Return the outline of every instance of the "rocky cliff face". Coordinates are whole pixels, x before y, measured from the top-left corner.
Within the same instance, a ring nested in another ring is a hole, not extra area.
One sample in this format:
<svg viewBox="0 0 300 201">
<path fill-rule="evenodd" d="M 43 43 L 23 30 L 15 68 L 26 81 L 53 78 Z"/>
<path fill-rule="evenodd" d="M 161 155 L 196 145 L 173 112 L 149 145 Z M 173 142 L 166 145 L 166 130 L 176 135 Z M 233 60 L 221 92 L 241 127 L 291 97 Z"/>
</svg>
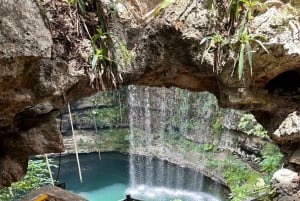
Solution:
<svg viewBox="0 0 300 201">
<path fill-rule="evenodd" d="M 76 135 L 77 146 L 80 153 L 116 151 L 128 153 L 129 145 L 129 128 L 127 108 L 127 91 L 125 87 L 121 89 L 113 91 L 100 92 L 90 97 L 81 99 L 70 103 L 73 119 L 73 125 Z M 64 154 L 75 153 L 70 121 L 68 112 L 66 108 L 61 110 L 61 114 L 57 119 L 63 138 L 65 149 Z"/>
<path fill-rule="evenodd" d="M 25 1 L 18 0 L 14 1 L 0 1 L 0 42 L 1 46 L 0 55 L 0 113 L 1 157 L 0 168 L 1 172 L 0 187 L 7 186 L 13 181 L 20 179 L 25 174 L 28 155 L 31 155 L 63 151 L 62 137 L 56 125 L 55 119 L 58 114 L 58 109 L 62 107 L 71 96 L 82 96 L 77 93 L 73 93 L 78 89 L 86 86 L 86 90 L 81 90 L 83 94 L 89 94 L 91 90 L 89 86 L 89 82 L 82 72 L 69 65 L 66 61 L 62 59 L 63 55 L 58 56 L 54 53 L 58 48 L 57 38 L 45 24 L 43 17 L 41 15 L 42 11 L 34 1 Z M 60 40 L 60 44 L 67 40 Z"/>
<path fill-rule="evenodd" d="M 160 158 L 181 166 L 191 168 L 204 174 L 221 183 L 225 184 L 220 164 L 231 155 L 239 156 L 246 163 L 253 164 L 261 158 L 261 151 L 269 141 L 259 137 L 259 128 L 247 135 L 239 124 L 244 113 L 240 111 L 220 108 L 215 97 L 209 93 L 192 93 L 186 90 L 175 88 L 165 88 L 134 86 L 130 86 L 113 93 L 102 92 L 92 97 L 75 101 L 71 104 L 73 116 L 73 121 L 79 152 L 117 151 Z M 72 140 L 69 116 L 63 110 L 59 120 L 66 150 L 64 153 L 74 153 L 74 146 Z M 245 123 L 252 128 L 258 125 L 255 121 L 251 126 L 249 121 Z M 123 111 L 120 115 L 120 107 Z M 116 108 L 118 110 L 110 110 Z"/>
<path fill-rule="evenodd" d="M 91 87 L 89 78 L 84 75 L 84 70 L 89 72 L 89 57 L 91 50 L 90 45 L 89 32 L 94 33 L 104 20 L 108 31 L 116 37 L 112 39 L 117 45 L 115 54 L 124 68 L 120 69 L 124 85 L 131 84 L 187 88 L 192 91 L 209 91 L 217 95 L 220 106 L 231 107 L 251 111 L 260 122 L 272 133 L 276 130 L 289 113 L 299 110 L 300 45 L 299 32 L 299 12 L 295 7 L 299 8 L 298 0 L 287 3 L 267 1 L 267 9 L 259 11 L 252 23 L 251 28 L 259 34 L 265 34 L 269 37 L 265 45 L 268 50 L 268 54 L 257 46 L 253 47 L 253 75 L 250 77 L 250 68 L 245 68 L 244 75 L 240 81 L 235 72 L 232 77 L 234 60 L 229 55 L 217 73 L 213 71 L 216 54 L 208 53 L 201 62 L 206 45 L 200 45 L 200 41 L 205 37 L 219 31 L 218 27 L 223 27 L 224 19 L 215 20 L 214 13 L 207 2 L 179 0 L 158 13 L 157 17 L 153 17 L 153 11 L 160 1 L 127 1 L 123 3 L 104 0 L 100 1 L 101 6 L 96 6 L 93 0 L 86 1 L 87 11 L 85 15 L 79 16 L 78 9 L 62 0 L 49 1 L 43 0 L 35 1 L 31 0 L 27 1 L 19 0 L 7 1 L 1 0 L 0 5 L 0 41 L 1 45 L 0 56 L 0 113 L 1 157 L 0 164 L 1 174 L 0 187 L 9 185 L 9 183 L 20 178 L 25 171 L 27 157 L 33 154 L 62 151 L 63 147 L 60 134 L 54 123 L 57 110 L 65 105 L 69 100 L 89 95 L 96 90 Z M 271 136 L 277 143 L 288 149 L 288 153 L 293 153 L 300 142 L 295 138 L 288 141 L 282 133 L 279 138 Z M 108 88 L 113 84 L 117 85 L 121 79 L 120 73 L 115 77 L 109 73 L 103 75 L 102 80 Z M 120 44 L 125 44 L 133 57 L 124 54 Z M 131 65 L 125 65 L 125 61 L 131 57 Z M 296 131 L 291 135 L 296 136 L 300 133 Z"/>
</svg>

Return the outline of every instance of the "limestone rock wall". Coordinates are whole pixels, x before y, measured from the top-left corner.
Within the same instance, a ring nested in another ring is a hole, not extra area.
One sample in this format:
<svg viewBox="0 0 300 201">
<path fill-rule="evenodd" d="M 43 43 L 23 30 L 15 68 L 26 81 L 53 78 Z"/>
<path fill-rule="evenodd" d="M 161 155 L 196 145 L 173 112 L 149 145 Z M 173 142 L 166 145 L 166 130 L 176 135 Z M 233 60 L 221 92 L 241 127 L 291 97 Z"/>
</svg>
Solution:
<svg viewBox="0 0 300 201">
<path fill-rule="evenodd" d="M 261 151 L 267 142 L 261 138 L 242 132 L 238 125 L 244 112 L 240 111 L 220 108 L 217 103 L 217 99 L 211 94 L 206 92 L 202 93 L 192 93 L 186 90 L 175 88 L 165 88 L 134 86 L 130 86 L 128 90 L 123 88 L 120 93 L 121 101 L 113 101 L 113 92 L 108 97 L 107 92 L 103 92 L 91 97 L 72 102 L 71 105 L 74 124 L 79 152 L 85 153 L 103 151 L 119 151 L 133 154 L 146 155 L 160 158 L 171 162 L 181 166 L 191 168 L 204 174 L 221 183 L 225 183 L 221 171 L 211 171 L 209 165 L 215 161 L 215 165 L 226 159 L 229 155 L 234 154 L 251 163 L 256 159 L 261 157 Z M 73 142 L 68 114 L 63 111 L 59 120 L 62 133 L 64 135 L 65 153 L 74 153 L 74 149 Z M 124 110 L 123 125 L 120 124 L 120 115 L 119 110 L 115 111 L 119 120 L 115 121 L 115 115 L 106 116 L 108 108 L 120 107 L 120 103 L 126 105 Z M 134 131 L 134 136 L 130 135 L 130 130 Z M 98 117 L 103 121 L 97 121 Z"/>
<path fill-rule="evenodd" d="M 0 131 L 1 143 L 0 147 L 1 155 L 0 169 L 1 173 L 0 184 L 0 189 L 4 186 L 9 186 L 11 182 L 18 180 L 23 176 L 26 171 L 28 156 L 52 152 L 62 152 L 64 149 L 62 137 L 56 123 L 55 119 L 58 114 L 58 109 L 65 105 L 67 101 L 73 97 L 91 93 L 92 89 L 89 85 L 88 79 L 83 72 L 76 69 L 54 53 L 58 49 L 54 32 L 58 33 L 46 25 L 44 17 L 42 15 L 41 5 L 32 0 L 27 1 L 21 0 L 8 1 L 0 0 L 0 44 L 1 48 L 0 53 Z M 86 86 L 86 89 L 79 94 L 76 91 Z M 59 40 L 62 43 L 67 40 Z"/>
<path fill-rule="evenodd" d="M 129 90 L 129 103 L 130 124 L 132 132 L 130 135 L 131 142 L 130 153 L 149 156 L 157 157 L 163 160 L 167 160 L 183 167 L 191 168 L 221 183 L 225 183 L 222 174 L 222 168 L 218 169 L 219 165 L 226 160 L 229 155 L 233 154 L 239 156 L 243 160 L 253 164 L 255 160 L 261 157 L 261 151 L 268 141 L 253 135 L 248 135 L 242 132 L 238 126 L 239 121 L 243 114 L 241 111 L 225 109 L 218 107 L 216 98 L 211 94 L 206 92 L 202 93 L 192 93 L 186 90 L 175 88 L 158 88 L 131 86 Z"/>
<path fill-rule="evenodd" d="M 73 127 L 75 132 L 78 151 L 82 153 L 116 151 L 128 153 L 129 151 L 129 127 L 127 107 L 127 91 L 125 87 L 120 90 L 108 92 L 100 92 L 90 97 L 77 100 L 70 103 L 73 121 Z M 64 154 L 74 153 L 74 144 L 68 110 L 63 108 L 60 115 L 57 118 L 58 125 L 62 134 L 65 148 Z"/>
</svg>

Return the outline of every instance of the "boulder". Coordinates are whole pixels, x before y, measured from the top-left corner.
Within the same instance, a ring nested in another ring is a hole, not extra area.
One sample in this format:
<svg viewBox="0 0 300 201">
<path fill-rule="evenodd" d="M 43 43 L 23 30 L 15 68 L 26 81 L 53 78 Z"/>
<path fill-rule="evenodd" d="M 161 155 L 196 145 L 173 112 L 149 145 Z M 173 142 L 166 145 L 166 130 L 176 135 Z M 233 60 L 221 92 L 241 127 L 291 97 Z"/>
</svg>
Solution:
<svg viewBox="0 0 300 201">
<path fill-rule="evenodd" d="M 275 189 L 277 196 L 272 200 L 277 201 L 290 201 L 299 200 L 300 198 L 300 178 L 297 173 L 288 169 L 283 168 L 275 172 L 272 178 L 272 185 L 273 189 Z"/>
</svg>

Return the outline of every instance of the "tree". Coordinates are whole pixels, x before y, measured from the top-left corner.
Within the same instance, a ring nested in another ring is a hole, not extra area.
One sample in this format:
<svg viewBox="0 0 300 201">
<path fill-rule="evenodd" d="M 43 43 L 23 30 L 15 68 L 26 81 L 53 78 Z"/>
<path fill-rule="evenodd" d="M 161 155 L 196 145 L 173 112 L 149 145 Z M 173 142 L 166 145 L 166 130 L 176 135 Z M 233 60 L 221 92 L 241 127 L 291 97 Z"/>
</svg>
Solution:
<svg viewBox="0 0 300 201">
<path fill-rule="evenodd" d="M 47 185 L 52 183 L 47 166 L 46 162 L 47 161 L 39 159 L 41 160 L 29 160 L 27 173 L 23 179 L 17 182 L 11 184 L 11 187 L 8 187 L 0 190 L 0 200 L 3 201 L 12 201 L 17 200 L 27 193 L 44 185 Z M 50 161 L 50 166 L 55 167 L 55 166 L 51 160 Z"/>
</svg>

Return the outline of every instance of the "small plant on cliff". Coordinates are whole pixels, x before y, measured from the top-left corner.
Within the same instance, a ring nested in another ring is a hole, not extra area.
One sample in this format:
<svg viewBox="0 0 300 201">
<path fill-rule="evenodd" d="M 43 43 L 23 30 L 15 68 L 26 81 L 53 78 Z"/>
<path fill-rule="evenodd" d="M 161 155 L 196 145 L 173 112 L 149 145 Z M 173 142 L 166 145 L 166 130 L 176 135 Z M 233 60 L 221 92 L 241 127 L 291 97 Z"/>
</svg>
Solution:
<svg viewBox="0 0 300 201">
<path fill-rule="evenodd" d="M 245 163 L 235 156 L 228 156 L 223 163 L 224 172 L 223 173 L 226 183 L 230 187 L 231 193 L 231 201 L 241 201 L 247 199 L 252 199 L 260 197 L 264 197 L 258 200 L 266 200 L 264 201 L 270 200 L 268 197 L 269 193 L 271 190 L 269 185 L 265 184 L 264 180 L 261 178 L 260 174 L 251 169 L 247 167 Z"/>
<path fill-rule="evenodd" d="M 169 6 L 171 4 L 175 2 L 175 0 L 162 0 L 157 7 L 154 12 L 154 16 L 158 16 L 161 11 L 162 10 Z"/>
<path fill-rule="evenodd" d="M 211 123 L 212 133 L 215 137 L 216 136 L 219 141 L 221 140 L 222 133 L 223 127 L 219 119 L 220 118 L 215 117 L 217 118 L 212 119 L 212 125 Z"/>
<path fill-rule="evenodd" d="M 124 64 L 125 68 L 128 68 L 130 64 L 131 64 L 134 59 L 134 57 L 133 53 L 129 50 L 127 48 L 122 42 L 118 42 L 119 44 L 119 48 L 121 53 L 124 60 Z"/>
<path fill-rule="evenodd" d="M 20 199 L 23 196 L 27 193 L 44 185 L 48 185 L 52 182 L 48 171 L 46 161 L 42 160 L 29 160 L 27 173 L 23 179 L 17 182 L 11 184 L 11 187 L 8 187 L 0 190 L 0 200 L 3 201 L 12 201 Z M 52 163 L 54 162 L 50 160 L 50 164 L 51 168 L 56 166 Z"/>
<path fill-rule="evenodd" d="M 122 77 L 119 71 L 115 53 L 115 42 L 112 37 L 108 30 L 108 17 L 106 13 L 104 13 L 103 2 L 94 0 L 90 1 L 82 0 L 68 0 L 68 2 L 76 6 L 76 12 L 77 10 L 76 19 L 76 24 L 78 31 L 78 35 L 89 38 L 91 42 L 90 68 L 85 67 L 85 72 L 90 79 L 91 84 L 98 89 L 106 90 L 103 79 L 107 82 L 109 86 L 117 87 L 117 83 L 122 82 Z M 93 17 L 89 16 L 92 12 Z M 88 15 L 86 11 L 90 11 Z"/>
<path fill-rule="evenodd" d="M 224 30 L 216 30 L 217 33 L 212 36 L 206 37 L 200 42 L 200 45 L 207 41 L 210 41 L 209 45 L 204 51 L 202 59 L 202 62 L 209 52 L 212 52 L 214 56 L 214 67 L 213 71 L 221 74 L 224 63 L 225 57 L 229 57 L 230 53 L 227 51 L 229 50 L 234 52 L 234 58 L 233 73 L 237 67 L 238 78 L 241 79 L 245 70 L 246 61 L 248 60 L 248 65 L 250 69 L 250 73 L 252 76 L 252 54 L 253 50 L 252 46 L 254 42 L 258 44 L 268 53 L 267 49 L 266 49 L 261 40 L 266 40 L 265 36 L 261 34 L 254 34 L 250 28 L 249 25 L 254 16 L 254 10 L 259 7 L 264 5 L 255 0 L 230 0 L 229 3 L 227 13 L 227 23 Z M 218 11 L 223 12 L 225 11 L 221 9 L 213 9 L 212 12 Z M 212 8 L 218 7 L 215 1 L 212 1 L 213 5 Z M 247 60 L 245 58 L 247 54 Z"/>
<path fill-rule="evenodd" d="M 266 139 L 269 139 L 267 131 L 257 122 L 252 114 L 244 114 L 240 119 L 238 124 L 238 128 L 249 135 L 252 135 Z"/>
<path fill-rule="evenodd" d="M 86 12 L 86 8 L 85 1 L 83 0 L 69 0 L 67 1 L 71 4 L 73 4 L 79 7 L 81 13 L 85 13 Z"/>
<path fill-rule="evenodd" d="M 255 42 L 258 44 L 268 53 L 268 51 L 263 44 L 259 39 L 260 38 L 264 40 L 266 40 L 266 36 L 259 34 L 252 34 L 250 31 L 249 27 L 246 26 L 246 20 L 244 19 L 241 24 L 237 32 L 233 37 L 231 41 L 232 44 L 237 44 L 238 47 L 239 45 L 239 50 L 235 60 L 235 62 L 234 66 L 236 66 L 236 63 L 238 63 L 237 68 L 238 66 L 238 78 L 241 79 L 244 71 L 245 61 L 245 55 L 247 55 L 248 63 L 250 70 L 250 74 L 252 77 L 252 52 L 253 52 L 251 43 Z"/>
<path fill-rule="evenodd" d="M 268 143 L 262 150 L 261 152 L 263 160 L 258 164 L 260 165 L 262 170 L 266 173 L 266 181 L 269 182 L 271 177 L 275 171 L 279 169 L 280 168 L 282 164 L 282 160 L 283 156 L 277 146 L 271 143 Z"/>
<path fill-rule="evenodd" d="M 228 44 L 229 41 L 219 34 L 214 34 L 213 36 L 209 36 L 205 37 L 201 40 L 200 45 L 208 41 L 209 41 L 209 45 L 208 46 L 204 51 L 202 57 L 201 63 L 203 63 L 205 58 L 209 55 L 209 53 L 213 52 L 214 56 L 214 60 L 213 71 L 217 73 L 221 73 L 222 69 L 221 68 L 221 48 Z"/>
<path fill-rule="evenodd" d="M 102 77 L 105 73 L 110 72 L 108 77 L 111 77 L 111 81 L 116 88 L 116 79 L 112 69 L 115 62 L 113 59 L 113 55 L 111 51 L 109 50 L 108 46 L 108 39 L 109 35 L 106 31 L 105 33 L 102 28 L 98 28 L 96 33 L 92 36 L 91 41 L 92 50 L 91 61 L 91 68 L 93 72 L 94 72 L 96 76 L 95 77 L 99 79 L 100 83 L 99 83 L 105 90 L 104 83 Z"/>
<path fill-rule="evenodd" d="M 203 146 L 203 150 L 206 152 L 215 152 L 219 149 L 213 144 L 210 143 L 206 143 L 201 146 Z"/>
</svg>

